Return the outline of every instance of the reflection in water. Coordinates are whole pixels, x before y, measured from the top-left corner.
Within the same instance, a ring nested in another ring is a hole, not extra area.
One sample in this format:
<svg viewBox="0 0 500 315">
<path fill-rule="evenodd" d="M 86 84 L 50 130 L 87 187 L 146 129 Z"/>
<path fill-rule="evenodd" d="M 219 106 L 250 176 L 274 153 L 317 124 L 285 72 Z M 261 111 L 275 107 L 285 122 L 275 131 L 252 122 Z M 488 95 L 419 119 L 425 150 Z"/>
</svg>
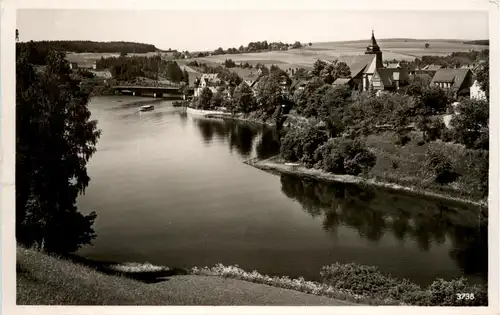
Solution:
<svg viewBox="0 0 500 315">
<path fill-rule="evenodd" d="M 275 155 L 279 152 L 279 144 L 277 132 L 273 129 L 268 127 L 242 123 L 230 120 L 196 119 L 196 124 L 206 144 L 212 143 L 215 135 L 221 141 L 227 141 L 231 152 L 235 151 L 244 158 L 248 158 L 251 154 L 256 141 L 256 149 L 257 157 L 262 158 L 268 158 Z"/>
<path fill-rule="evenodd" d="M 188 119 L 188 115 L 186 111 L 179 111 L 178 114 L 179 112 L 180 121 L 182 126 L 185 127 L 187 124 Z"/>
<path fill-rule="evenodd" d="M 423 252 L 429 251 L 432 245 L 438 247 L 446 242 L 447 236 L 451 241 L 452 248 L 450 255 L 466 275 L 478 275 L 487 280 L 487 226 L 486 222 L 471 221 L 464 213 L 468 209 L 461 209 L 455 204 L 446 204 L 442 201 L 428 200 L 411 196 L 384 191 L 378 191 L 372 188 L 336 183 L 327 183 L 302 179 L 298 177 L 287 175 L 281 175 L 282 192 L 287 196 L 299 202 L 305 210 L 313 217 L 322 216 L 324 230 L 335 233 L 341 225 L 355 229 L 360 237 L 376 243 L 385 235 L 392 236 L 400 242 L 411 246 L 412 241 L 416 242 L 419 250 Z"/>
<path fill-rule="evenodd" d="M 269 158 L 274 155 L 278 153 L 280 149 L 279 136 L 275 129 L 268 128 L 263 131 L 261 138 L 257 144 L 256 149 L 257 157 L 260 159 L 264 159 Z"/>
</svg>

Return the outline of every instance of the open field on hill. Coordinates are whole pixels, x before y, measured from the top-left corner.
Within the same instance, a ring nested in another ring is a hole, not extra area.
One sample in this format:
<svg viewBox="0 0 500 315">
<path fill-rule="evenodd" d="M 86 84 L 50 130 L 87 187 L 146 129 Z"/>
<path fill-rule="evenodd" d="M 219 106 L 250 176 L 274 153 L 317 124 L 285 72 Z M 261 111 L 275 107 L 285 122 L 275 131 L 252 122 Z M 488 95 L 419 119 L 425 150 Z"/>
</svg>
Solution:
<svg viewBox="0 0 500 315">
<path fill-rule="evenodd" d="M 306 46 L 300 49 L 296 49 L 285 51 L 273 51 L 258 53 L 252 53 L 221 55 L 209 56 L 195 59 L 207 63 L 222 63 L 227 59 L 231 59 L 238 63 L 242 63 L 247 62 L 254 65 L 261 63 L 269 66 L 273 64 L 283 69 L 300 67 L 311 68 L 313 64 L 317 59 L 328 60 L 334 60 L 338 59 L 342 60 L 348 56 L 363 55 L 369 42 L 368 40 L 362 41 L 334 42 L 313 43 L 312 46 Z M 377 41 L 381 48 L 384 60 L 413 60 L 418 57 L 426 55 L 433 55 L 444 56 L 454 52 L 468 51 L 473 50 L 480 51 L 490 46 L 464 44 L 460 41 L 452 40 L 426 40 L 404 39 L 382 39 Z M 103 57 L 118 56 L 120 53 L 67 53 L 67 60 L 84 65 L 91 65 L 94 61 Z M 153 52 L 144 54 L 128 54 L 130 55 L 153 56 L 159 53 Z M 178 60 L 181 67 L 187 64 L 188 60 Z M 195 76 L 199 74 L 192 69 L 186 69 Z M 170 54 L 162 53 L 163 58 L 169 58 Z M 430 47 L 426 49 L 424 43 L 429 43 Z"/>
<path fill-rule="evenodd" d="M 199 59 L 214 62 L 224 62 L 225 59 L 230 58 L 237 62 L 248 62 L 252 64 L 262 63 L 265 64 L 275 64 L 282 68 L 306 66 L 311 66 L 317 59 L 330 60 L 341 59 L 345 56 L 358 55 L 363 55 L 370 41 L 343 42 L 336 42 L 314 43 L 310 46 L 286 51 L 274 51 L 259 53 L 251 53 L 231 55 L 221 55 L 205 57 Z M 434 40 L 392 39 L 382 40 L 377 41 L 383 53 L 384 60 L 413 60 L 418 57 L 426 55 L 435 55 L 444 56 L 454 52 L 468 51 L 473 49 L 479 51 L 488 48 L 488 46 L 464 44 L 458 41 Z M 426 49 L 424 43 L 429 43 L 430 47 Z"/>
</svg>

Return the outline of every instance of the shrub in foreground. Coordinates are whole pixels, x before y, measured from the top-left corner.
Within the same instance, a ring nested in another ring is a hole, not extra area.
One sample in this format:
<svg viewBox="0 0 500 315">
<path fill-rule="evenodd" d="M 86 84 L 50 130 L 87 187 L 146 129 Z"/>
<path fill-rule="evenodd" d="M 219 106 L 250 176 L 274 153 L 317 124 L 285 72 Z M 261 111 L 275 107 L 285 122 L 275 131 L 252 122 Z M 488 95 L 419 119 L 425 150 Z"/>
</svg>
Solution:
<svg viewBox="0 0 500 315">
<path fill-rule="evenodd" d="M 467 280 L 463 278 L 447 281 L 440 279 L 434 281 L 431 285 L 424 289 L 417 285 L 405 279 L 400 279 L 387 275 L 382 274 L 376 267 L 359 265 L 354 263 L 346 264 L 335 263 L 328 266 L 324 266 L 321 270 L 320 274 L 322 283 L 327 284 L 335 289 L 350 291 L 357 295 L 379 299 L 383 298 L 400 301 L 406 304 L 415 305 L 440 306 L 484 306 L 488 304 L 486 287 L 473 285 L 468 284 Z M 457 296 L 460 292 L 473 294 L 468 299 Z"/>
</svg>

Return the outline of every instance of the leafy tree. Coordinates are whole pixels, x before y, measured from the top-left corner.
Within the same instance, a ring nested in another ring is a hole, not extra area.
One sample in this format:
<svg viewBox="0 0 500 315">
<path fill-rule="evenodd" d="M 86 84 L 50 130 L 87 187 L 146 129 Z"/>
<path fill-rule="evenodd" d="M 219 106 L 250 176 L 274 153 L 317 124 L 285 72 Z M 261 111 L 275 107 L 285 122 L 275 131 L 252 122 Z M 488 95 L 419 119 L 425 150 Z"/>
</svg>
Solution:
<svg viewBox="0 0 500 315">
<path fill-rule="evenodd" d="M 432 115 L 439 114 L 445 114 L 447 107 L 451 100 L 450 93 L 436 86 L 430 86 L 424 89 L 423 89 L 422 93 L 419 98 L 419 102 L 422 106 L 423 114 L 428 114 Z"/>
<path fill-rule="evenodd" d="M 306 85 L 303 90 L 296 92 L 294 96 L 295 108 L 298 113 L 307 117 L 316 116 L 315 106 L 314 105 L 315 103 L 312 97 L 316 90 L 320 87 L 324 85 L 323 81 L 318 77 L 316 77 L 309 81 Z"/>
<path fill-rule="evenodd" d="M 481 90 L 485 92 L 487 99 L 489 99 L 489 59 L 484 59 L 486 60 L 481 60 L 475 70 L 475 75 L 481 89 Z"/>
<path fill-rule="evenodd" d="M 71 70 L 63 52 L 48 51 L 45 66 L 41 69 L 29 62 L 31 58 L 29 49 L 17 55 L 16 68 L 16 236 L 18 243 L 28 246 L 38 245 L 48 252 L 63 254 L 75 251 L 83 245 L 90 244 L 95 235 L 92 226 L 97 214 L 93 212 L 86 216 L 78 212 L 76 205 L 77 196 L 85 190 L 90 181 L 85 166 L 96 150 L 96 144 L 101 132 L 97 128 L 97 121 L 90 119 L 90 112 L 87 105 L 89 95 L 80 89 L 79 82 L 71 77 Z"/>
<path fill-rule="evenodd" d="M 329 84 L 319 89 L 319 91 L 322 95 L 319 103 L 318 116 L 321 120 L 325 122 L 330 137 L 335 137 L 340 135 L 345 129 L 345 127 L 350 123 L 345 119 L 349 116 L 346 115 L 346 108 L 351 94 L 348 88 L 342 86 L 333 88 Z M 320 92 L 324 89 L 325 93 Z"/>
<path fill-rule="evenodd" d="M 341 78 L 346 78 L 350 76 L 350 70 L 346 63 L 335 60 L 332 63 L 328 64 L 320 71 L 319 76 L 323 79 L 326 84 L 332 84 L 336 79 Z"/>
<path fill-rule="evenodd" d="M 429 43 L 425 43 L 425 47 L 427 50 L 430 46 L 430 44 Z"/>
<path fill-rule="evenodd" d="M 252 89 L 244 82 L 243 82 L 235 89 L 233 97 L 233 101 L 235 105 L 235 111 L 243 112 L 244 113 L 248 113 L 256 108 L 256 101 Z"/>
<path fill-rule="evenodd" d="M 224 66 L 227 68 L 232 68 L 236 66 L 235 62 L 231 59 L 226 59 L 224 63 Z"/>
<path fill-rule="evenodd" d="M 294 74 L 294 78 L 303 78 L 307 76 L 308 72 L 307 70 L 303 68 L 299 68 Z"/>
<path fill-rule="evenodd" d="M 467 148 L 474 149 L 483 149 L 487 150 L 489 147 L 489 102 L 484 100 L 475 100 L 468 99 L 461 101 L 457 108 L 458 113 L 453 116 L 450 123 L 453 129 L 454 137 L 457 142 L 464 144 Z"/>
<path fill-rule="evenodd" d="M 320 77 L 322 71 L 327 67 L 327 63 L 324 61 L 318 59 L 315 63 L 314 63 L 312 72 L 313 76 Z"/>
<path fill-rule="evenodd" d="M 185 84 L 187 85 L 185 86 L 189 85 L 189 74 L 187 70 L 185 68 L 183 71 L 183 76 L 182 76 L 183 78 L 182 79 Z"/>
<path fill-rule="evenodd" d="M 18 29 L 16 29 L 15 34 L 15 39 L 17 43 L 19 40 L 19 33 Z"/>
<path fill-rule="evenodd" d="M 225 54 L 224 50 L 222 50 L 224 49 L 220 47 L 214 51 L 213 54 L 218 55 Z"/>
<path fill-rule="evenodd" d="M 361 173 L 369 171 L 376 163 L 376 156 L 367 149 L 364 143 L 358 139 L 354 140 L 342 138 L 333 138 L 319 148 L 316 154 L 321 156 L 322 168 L 326 171 L 338 174 L 346 174 L 357 175 Z"/>
<path fill-rule="evenodd" d="M 418 96 L 422 95 L 424 89 L 428 87 L 430 84 L 430 76 L 429 79 L 425 79 L 421 77 L 413 77 L 412 79 L 411 77 L 409 84 L 405 89 L 406 94 L 412 96 Z"/>
<path fill-rule="evenodd" d="M 211 99 L 211 107 L 220 107 L 223 105 L 225 98 L 225 89 L 222 87 L 220 87 L 216 90 L 218 91 L 214 94 L 213 95 Z"/>
<path fill-rule="evenodd" d="M 168 61 L 166 67 L 166 71 L 165 76 L 170 80 L 173 82 L 178 83 L 182 81 L 183 81 L 183 73 L 181 69 L 176 61 Z"/>
<path fill-rule="evenodd" d="M 210 109 L 213 94 L 209 87 L 206 87 L 201 90 L 198 102 L 198 107 L 202 109 Z"/>
<path fill-rule="evenodd" d="M 257 86 L 257 90 L 256 94 L 259 107 L 263 112 L 269 115 L 272 115 L 276 108 L 276 106 L 281 106 L 283 102 L 284 98 L 282 89 L 281 84 L 282 77 L 275 72 L 263 77 L 258 83 Z"/>
<path fill-rule="evenodd" d="M 282 71 L 280 68 L 273 64 L 274 65 L 271 65 L 270 69 L 269 69 L 271 73 L 275 72 L 279 72 Z"/>
<path fill-rule="evenodd" d="M 292 49 L 297 49 L 302 47 L 302 43 L 301 45 L 300 41 L 296 41 L 292 46 Z"/>
</svg>

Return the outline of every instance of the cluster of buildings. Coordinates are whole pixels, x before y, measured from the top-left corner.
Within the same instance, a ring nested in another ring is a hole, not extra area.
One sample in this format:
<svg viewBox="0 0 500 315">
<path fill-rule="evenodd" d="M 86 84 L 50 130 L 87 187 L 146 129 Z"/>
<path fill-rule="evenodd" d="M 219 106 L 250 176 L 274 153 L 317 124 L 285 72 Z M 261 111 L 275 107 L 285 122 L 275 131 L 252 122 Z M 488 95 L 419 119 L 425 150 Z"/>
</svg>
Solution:
<svg viewBox="0 0 500 315">
<path fill-rule="evenodd" d="M 428 65 L 421 68 L 406 62 L 384 62 L 382 52 L 372 31 L 370 43 L 363 55 L 346 56 L 340 60 L 346 62 L 350 69 L 351 75 L 347 78 L 338 78 L 333 84 L 334 86 L 347 85 L 354 91 L 373 91 L 378 94 L 388 91 L 395 91 L 409 84 L 412 79 L 419 78 L 431 85 L 437 86 L 450 91 L 456 96 L 462 96 L 480 99 L 485 97 L 485 93 L 480 88 L 474 77 L 474 69 L 469 66 L 458 68 L 447 68 L 441 65 Z M 307 76 L 282 81 L 282 86 L 284 94 L 292 94 L 294 91 L 304 89 L 311 77 Z M 216 74 L 205 74 L 200 78 L 198 86 L 195 90 L 196 97 L 204 87 L 208 87 L 215 93 L 218 86 L 222 83 Z M 255 77 L 244 81 L 252 88 L 255 87 L 262 75 Z M 284 70 L 290 77 L 294 77 L 299 68 L 289 68 Z"/>
<path fill-rule="evenodd" d="M 80 64 L 76 62 L 69 62 L 69 65 L 70 69 L 75 70 L 84 70 L 88 71 L 92 73 L 97 77 L 107 79 L 111 79 L 112 75 L 110 71 L 106 69 L 104 70 L 97 70 L 97 66 L 95 61 L 91 64 Z"/>
<path fill-rule="evenodd" d="M 480 90 L 471 67 L 451 68 L 446 68 L 441 65 L 428 65 L 422 68 L 417 67 L 404 62 L 390 63 L 383 63 L 382 52 L 377 43 L 373 31 L 370 44 L 367 48 L 364 55 L 358 56 L 354 56 L 348 64 L 351 70 L 351 76 L 348 78 L 339 78 L 332 84 L 337 85 L 349 85 L 353 90 L 382 92 L 383 91 L 394 91 L 408 84 L 412 78 L 419 77 L 431 85 L 438 86 L 444 89 L 449 90 L 456 96 L 462 96 L 474 98 L 484 98 L 484 91 Z"/>
</svg>

